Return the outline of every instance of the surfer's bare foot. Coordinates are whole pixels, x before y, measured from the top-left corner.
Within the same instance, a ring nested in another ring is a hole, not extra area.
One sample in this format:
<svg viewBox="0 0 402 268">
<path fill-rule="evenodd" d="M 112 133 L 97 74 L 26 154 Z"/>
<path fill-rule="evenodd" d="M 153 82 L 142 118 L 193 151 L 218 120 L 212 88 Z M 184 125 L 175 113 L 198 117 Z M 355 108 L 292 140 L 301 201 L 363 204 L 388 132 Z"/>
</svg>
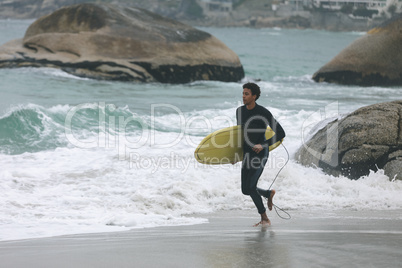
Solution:
<svg viewBox="0 0 402 268">
<path fill-rule="evenodd" d="M 268 203 L 267 205 L 269 210 L 271 211 L 273 206 L 273 198 L 275 194 L 275 190 L 271 190 L 271 191 L 270 195 L 268 199 Z"/>
<path fill-rule="evenodd" d="M 271 224 L 271 223 L 265 212 L 262 214 L 261 215 L 261 221 L 254 225 L 254 227 L 262 226 L 263 227 L 270 226 Z"/>
<path fill-rule="evenodd" d="M 257 226 L 266 227 L 271 225 L 271 223 L 269 219 L 266 221 L 261 221 L 257 223 L 254 225 L 252 226 L 255 227 L 259 227 Z"/>
</svg>

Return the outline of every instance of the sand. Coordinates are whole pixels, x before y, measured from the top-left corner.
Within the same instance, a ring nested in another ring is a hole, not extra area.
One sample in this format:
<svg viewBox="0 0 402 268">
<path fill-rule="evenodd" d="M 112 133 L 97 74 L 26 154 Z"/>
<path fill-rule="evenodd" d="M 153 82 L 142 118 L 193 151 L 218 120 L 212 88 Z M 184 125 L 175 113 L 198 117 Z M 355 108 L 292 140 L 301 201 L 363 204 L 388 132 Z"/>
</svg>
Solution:
<svg viewBox="0 0 402 268">
<path fill-rule="evenodd" d="M 280 219 L 273 211 L 269 213 L 272 224 L 269 228 L 251 227 L 259 218 L 254 211 L 228 211 L 199 216 L 208 218 L 209 223 L 189 226 L 161 227 L 109 233 L 73 235 L 47 238 L 0 242 L 0 267 L 76 267 L 253 267 L 401 267 L 402 259 L 402 210 L 395 211 L 368 211 L 364 212 L 350 211 L 289 211 L 293 219 L 287 220 Z"/>
</svg>

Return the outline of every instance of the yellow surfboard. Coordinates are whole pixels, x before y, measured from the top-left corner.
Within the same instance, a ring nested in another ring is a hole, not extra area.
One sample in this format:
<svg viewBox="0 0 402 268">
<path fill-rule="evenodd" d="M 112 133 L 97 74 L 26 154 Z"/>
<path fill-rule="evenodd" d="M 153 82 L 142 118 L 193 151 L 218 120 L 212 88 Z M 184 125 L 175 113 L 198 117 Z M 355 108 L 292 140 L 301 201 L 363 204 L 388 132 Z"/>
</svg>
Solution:
<svg viewBox="0 0 402 268">
<path fill-rule="evenodd" d="M 243 139 L 242 130 L 241 126 L 233 126 L 218 130 L 210 134 L 204 138 L 195 150 L 194 155 L 198 162 L 211 165 L 226 164 L 242 161 L 243 157 Z M 267 140 L 272 137 L 276 133 L 268 126 L 266 131 L 265 136 Z M 278 147 L 282 143 L 283 139 L 268 147 L 270 151 Z"/>
</svg>

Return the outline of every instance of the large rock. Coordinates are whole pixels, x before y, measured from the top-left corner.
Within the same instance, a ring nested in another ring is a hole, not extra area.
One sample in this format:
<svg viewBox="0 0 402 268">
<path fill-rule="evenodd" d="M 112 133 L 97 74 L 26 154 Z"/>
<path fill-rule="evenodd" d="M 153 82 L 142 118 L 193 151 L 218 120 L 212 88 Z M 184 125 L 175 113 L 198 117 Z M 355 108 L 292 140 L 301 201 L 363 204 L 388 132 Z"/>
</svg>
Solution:
<svg viewBox="0 0 402 268">
<path fill-rule="evenodd" d="M 328 63 L 321 68 L 313 75 L 313 79 L 317 82 L 326 82 L 353 85 L 374 86 L 402 85 L 402 13 L 383 23 L 378 27 L 372 29 L 365 35 L 355 41 L 343 50 L 334 58 Z"/>
<path fill-rule="evenodd" d="M 50 67 L 59 68 L 74 75 L 98 79 L 134 81 L 146 82 L 183 83 L 200 80 L 238 81 L 244 77 L 244 71 L 237 55 L 219 40 L 207 33 L 175 21 L 160 16 L 145 10 L 110 5 L 90 4 L 80 4 L 60 9 L 49 15 L 40 18 L 28 28 L 23 39 L 14 40 L 0 47 L 0 67 L 6 68 L 15 67 Z"/>
<path fill-rule="evenodd" d="M 353 179 L 357 179 L 364 175 L 368 175 L 371 170 L 384 169 L 386 174 L 392 179 L 402 179 L 402 100 L 393 102 L 377 104 L 361 108 L 342 119 L 333 121 L 320 130 L 296 152 L 295 158 L 303 165 L 319 167 L 329 174 L 337 176 L 343 175 Z"/>
</svg>

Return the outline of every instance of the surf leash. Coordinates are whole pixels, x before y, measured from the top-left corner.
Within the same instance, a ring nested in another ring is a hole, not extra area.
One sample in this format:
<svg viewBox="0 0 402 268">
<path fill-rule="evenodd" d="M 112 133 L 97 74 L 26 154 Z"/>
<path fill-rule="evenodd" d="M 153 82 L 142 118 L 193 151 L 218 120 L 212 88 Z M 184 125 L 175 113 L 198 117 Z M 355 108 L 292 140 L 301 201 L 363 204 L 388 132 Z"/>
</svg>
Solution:
<svg viewBox="0 0 402 268">
<path fill-rule="evenodd" d="M 290 220 L 291 219 L 291 215 L 286 211 L 283 209 L 279 207 L 273 203 L 273 205 L 275 209 L 275 211 L 279 217 L 286 220 Z M 287 159 L 285 163 L 278 172 L 275 177 L 268 189 L 269 191 L 273 185 L 278 177 L 280 173 L 287 164 L 289 161 L 289 157 L 290 159 L 289 153 L 287 149 L 282 142 L 281 144 L 285 150 L 287 154 Z M 287 217 L 281 216 L 278 211 L 279 210 L 287 215 Z"/>
</svg>

